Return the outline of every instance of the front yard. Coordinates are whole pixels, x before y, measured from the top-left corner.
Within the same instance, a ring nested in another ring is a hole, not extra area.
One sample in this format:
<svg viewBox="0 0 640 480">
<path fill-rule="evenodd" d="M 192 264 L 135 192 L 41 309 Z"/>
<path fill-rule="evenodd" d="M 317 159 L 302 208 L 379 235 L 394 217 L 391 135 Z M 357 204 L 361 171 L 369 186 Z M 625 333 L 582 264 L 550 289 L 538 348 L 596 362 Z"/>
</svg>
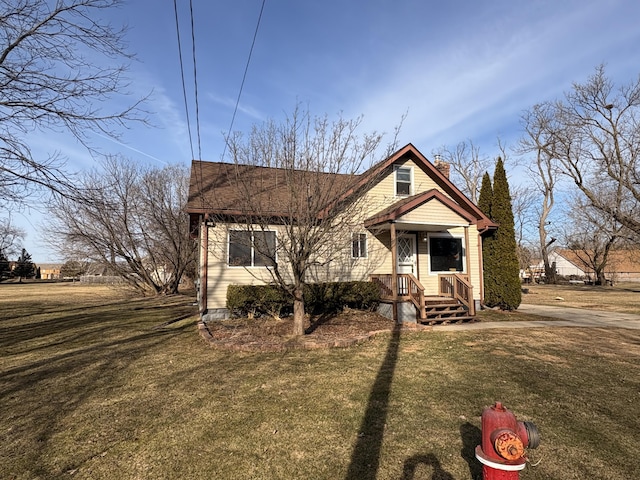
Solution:
<svg viewBox="0 0 640 480">
<path fill-rule="evenodd" d="M 182 318 L 193 311 L 193 299 L 185 297 L 135 300 L 101 286 L 83 287 L 76 284 L 0 285 L 0 478 L 166 479 L 183 478 L 256 479 L 481 479 L 481 471 L 472 453 L 480 438 L 480 414 L 483 407 L 501 399 L 521 419 L 535 422 L 542 435 L 542 447 L 531 452 L 531 461 L 541 463 L 522 472 L 521 479 L 640 479 L 640 467 L 635 460 L 640 394 L 640 331 L 569 328 L 470 332 L 405 332 L 384 334 L 352 348 L 274 353 L 244 353 L 212 349 L 196 334 L 195 317 Z"/>
</svg>

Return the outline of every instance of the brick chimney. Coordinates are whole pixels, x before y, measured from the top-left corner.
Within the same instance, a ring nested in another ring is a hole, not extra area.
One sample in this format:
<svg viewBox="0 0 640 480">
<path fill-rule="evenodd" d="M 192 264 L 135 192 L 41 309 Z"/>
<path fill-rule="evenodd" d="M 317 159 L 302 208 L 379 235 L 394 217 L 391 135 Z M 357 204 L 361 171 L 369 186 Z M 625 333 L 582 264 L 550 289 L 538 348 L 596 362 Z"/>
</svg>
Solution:
<svg viewBox="0 0 640 480">
<path fill-rule="evenodd" d="M 448 179 L 449 179 L 450 173 L 450 164 L 442 160 L 440 155 L 435 155 L 434 164 L 435 167 Z"/>
</svg>

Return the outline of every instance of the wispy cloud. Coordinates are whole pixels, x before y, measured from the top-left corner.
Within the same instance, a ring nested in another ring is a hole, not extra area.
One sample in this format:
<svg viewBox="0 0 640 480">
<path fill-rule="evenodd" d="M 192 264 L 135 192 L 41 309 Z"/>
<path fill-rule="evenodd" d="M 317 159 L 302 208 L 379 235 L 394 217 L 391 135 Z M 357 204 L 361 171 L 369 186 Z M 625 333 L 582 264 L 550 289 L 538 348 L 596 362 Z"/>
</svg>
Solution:
<svg viewBox="0 0 640 480">
<path fill-rule="evenodd" d="M 229 109 L 230 115 L 235 108 L 236 104 L 237 98 L 225 97 L 220 96 L 215 94 L 211 92 L 207 92 L 206 97 L 213 102 L 223 106 Z M 247 106 L 243 103 L 242 98 L 238 106 L 238 112 L 260 121 L 264 120 L 267 117 L 257 109 L 251 106 Z M 231 119 L 231 116 L 228 117 Z"/>
<path fill-rule="evenodd" d="M 501 18 L 495 18 L 495 24 L 468 31 L 466 36 L 440 40 L 436 51 L 427 41 L 414 44 L 385 69 L 372 88 L 363 89 L 349 108 L 354 114 L 363 113 L 369 126 L 390 131 L 405 110 L 410 110 L 401 135 L 409 141 L 429 143 L 428 148 L 473 137 L 499 135 L 501 125 L 511 129 L 517 127 L 521 112 L 534 104 L 560 95 L 571 87 L 571 82 L 584 80 L 603 61 L 614 60 L 616 49 L 624 48 L 634 38 L 637 45 L 638 31 L 625 25 L 600 24 L 606 19 L 606 5 L 583 5 L 562 10 L 562 5 L 553 5 L 553 16 L 548 11 L 506 10 Z M 502 26 L 501 30 L 491 32 L 493 26 Z"/>
<path fill-rule="evenodd" d="M 91 132 L 96 136 L 106 140 L 124 148 L 142 155 L 164 165 L 168 165 L 168 162 L 167 162 L 134 147 L 126 144 L 108 136 L 100 134 L 96 132 Z"/>
</svg>

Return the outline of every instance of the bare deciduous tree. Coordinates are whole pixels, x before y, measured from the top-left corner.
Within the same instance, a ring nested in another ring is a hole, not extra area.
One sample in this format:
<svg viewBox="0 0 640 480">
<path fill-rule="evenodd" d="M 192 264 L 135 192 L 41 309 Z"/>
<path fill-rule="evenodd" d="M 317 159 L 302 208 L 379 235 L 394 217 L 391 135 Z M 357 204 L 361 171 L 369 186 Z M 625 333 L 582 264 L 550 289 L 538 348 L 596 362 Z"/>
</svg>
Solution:
<svg viewBox="0 0 640 480">
<path fill-rule="evenodd" d="M 564 235 L 564 242 L 577 258 L 580 264 L 578 266 L 584 270 L 593 272 L 595 284 L 602 285 L 606 283 L 605 273 L 609 263 L 610 254 L 613 249 L 622 244 L 625 239 L 625 228 L 608 215 L 595 208 L 582 197 L 575 197 L 572 202 L 573 206 L 568 215 L 570 221 Z M 606 192 L 602 191 L 599 195 L 606 196 Z"/>
<path fill-rule="evenodd" d="M 63 196 L 56 196 L 49 211 L 55 222 L 56 249 L 67 258 L 85 258 L 104 266 L 141 291 L 151 291 L 155 293 L 176 293 L 181 279 L 186 275 L 194 275 L 196 245 L 189 236 L 189 221 L 183 210 L 188 194 L 188 170 L 181 166 L 169 166 L 162 169 L 143 168 L 125 159 L 110 157 L 104 161 L 104 170 L 83 174 L 81 185 L 90 201 L 78 202 Z"/>
<path fill-rule="evenodd" d="M 518 250 L 518 257 L 521 270 L 526 271 L 531 265 L 533 258 L 531 244 L 529 240 L 530 232 L 529 227 L 535 223 L 535 205 L 536 193 L 531 186 L 520 184 L 513 187 L 512 200 L 512 207 L 514 218 L 514 226 L 516 242 Z"/>
<path fill-rule="evenodd" d="M 599 66 L 591 77 L 583 84 L 575 83 L 571 91 L 564 95 L 564 99 L 553 102 L 546 102 L 534 108 L 545 109 L 550 120 L 544 127 L 552 148 L 545 153 L 561 164 L 563 174 L 567 175 L 593 206 L 636 234 L 640 233 L 640 147 L 640 77 L 633 83 L 616 88 L 606 75 L 604 66 Z M 605 190 L 608 195 L 600 195 Z"/>
<path fill-rule="evenodd" d="M 108 99 L 125 95 L 127 84 L 123 75 L 131 56 L 125 51 L 124 30 L 115 28 L 104 19 L 103 11 L 119 5 L 121 0 L 67 0 L 63 1 L 31 0 L 0 0 L 0 140 L 0 198 L 7 202 L 23 203 L 26 196 L 41 188 L 58 192 L 77 191 L 64 170 L 64 159 L 54 152 L 47 159 L 33 156 L 30 142 L 34 133 L 40 130 L 69 133 L 91 150 L 88 138 L 89 132 L 100 132 L 108 136 L 114 136 L 117 129 L 130 120 L 143 120 L 138 101 L 124 108 L 108 110 L 104 108 Z"/>
<path fill-rule="evenodd" d="M 236 169 L 234 183 L 239 191 L 236 213 L 251 240 L 253 249 L 260 254 L 269 268 L 272 280 L 292 296 L 294 307 L 294 335 L 303 335 L 305 310 L 303 287 L 329 264 L 351 256 L 352 232 L 362 225 L 364 208 L 359 201 L 349 201 L 343 194 L 351 198 L 370 187 L 375 178 L 369 177 L 365 184 L 356 176 L 370 165 L 380 146 L 383 135 L 375 133 L 360 135 L 356 132 L 362 120 L 346 120 L 341 117 L 331 122 L 327 117 L 315 117 L 297 108 L 282 124 L 270 121 L 259 127 L 255 127 L 247 138 L 237 134 L 228 139 L 229 152 Z M 270 241 L 263 233 L 273 229 L 275 224 L 278 229 L 277 241 Z M 395 138 L 387 148 L 386 156 L 395 149 Z M 272 167 L 269 170 L 253 167 Z"/>
<path fill-rule="evenodd" d="M 7 258 L 18 253 L 19 251 L 17 241 L 25 238 L 25 231 L 12 223 L 11 215 L 5 218 L 0 218 L 0 250 Z"/>
<path fill-rule="evenodd" d="M 549 236 L 550 216 L 554 207 L 557 184 L 561 174 L 557 158 L 557 147 L 558 141 L 555 135 L 557 126 L 553 114 L 553 110 L 546 105 L 535 105 L 531 110 L 523 114 L 522 121 L 525 131 L 525 135 L 520 142 L 520 152 L 524 154 L 532 153 L 536 156 L 529 168 L 530 175 L 541 199 L 540 203 L 535 207 L 538 236 L 538 247 L 544 266 L 546 281 L 550 283 L 556 283 L 556 272 L 548 257 L 557 238 Z"/>
</svg>

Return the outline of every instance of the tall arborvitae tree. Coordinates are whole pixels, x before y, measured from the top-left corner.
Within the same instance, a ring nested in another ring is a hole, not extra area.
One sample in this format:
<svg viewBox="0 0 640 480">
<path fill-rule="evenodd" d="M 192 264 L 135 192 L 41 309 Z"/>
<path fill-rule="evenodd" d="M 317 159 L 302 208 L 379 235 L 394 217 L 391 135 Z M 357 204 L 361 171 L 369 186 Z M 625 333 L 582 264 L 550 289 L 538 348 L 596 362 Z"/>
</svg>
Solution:
<svg viewBox="0 0 640 480">
<path fill-rule="evenodd" d="M 485 276 L 485 303 L 489 306 L 496 306 L 505 310 L 517 309 L 521 301 L 521 290 L 519 274 L 519 266 L 515 236 L 514 220 L 508 182 L 502 159 L 498 158 L 495 169 L 493 181 L 493 192 L 491 204 L 491 219 L 499 225 L 490 243 L 490 266 L 495 269 L 489 279 Z"/>
<path fill-rule="evenodd" d="M 489 176 L 488 172 L 485 172 L 482 180 L 480 192 L 477 205 L 484 214 L 491 218 L 491 208 L 493 193 L 490 176 Z"/>
<path fill-rule="evenodd" d="M 496 299 L 499 295 L 496 289 L 496 281 L 494 280 L 497 268 L 495 255 L 493 254 L 494 234 L 490 234 L 483 237 L 482 242 L 484 292 L 485 305 L 488 299 Z M 489 174 L 486 171 L 482 179 L 479 198 L 478 199 L 478 206 L 486 216 L 492 219 L 491 208 L 493 200 L 493 191 Z"/>
</svg>

